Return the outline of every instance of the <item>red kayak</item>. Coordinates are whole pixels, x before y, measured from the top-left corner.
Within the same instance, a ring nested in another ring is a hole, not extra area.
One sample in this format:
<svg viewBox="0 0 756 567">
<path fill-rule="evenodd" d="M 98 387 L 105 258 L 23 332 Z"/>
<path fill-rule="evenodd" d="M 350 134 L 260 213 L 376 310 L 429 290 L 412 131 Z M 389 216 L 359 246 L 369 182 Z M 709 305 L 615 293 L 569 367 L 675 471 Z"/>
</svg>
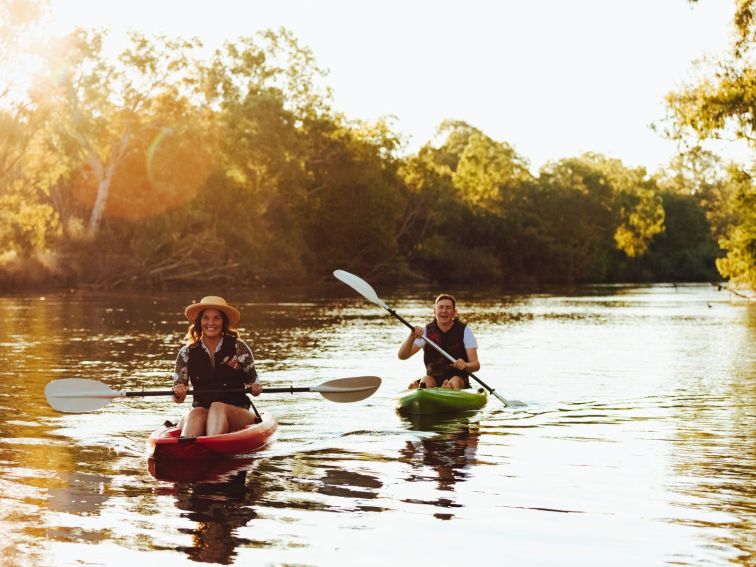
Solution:
<svg viewBox="0 0 756 567">
<path fill-rule="evenodd" d="M 179 427 L 170 427 L 156 430 L 146 440 L 149 456 L 155 459 L 186 460 L 196 460 L 222 456 L 232 457 L 251 453 L 263 447 L 269 443 L 277 429 L 277 422 L 271 413 L 262 414 L 262 422 L 249 425 L 243 429 L 229 433 L 218 435 L 181 438 Z"/>
<path fill-rule="evenodd" d="M 239 458 L 227 458 L 223 457 L 198 460 L 193 460 L 190 464 L 186 461 L 165 458 L 157 459 L 151 457 L 147 459 L 148 469 L 149 474 L 159 480 L 174 482 L 205 482 L 210 483 L 223 482 L 235 475 L 248 470 L 255 461 L 254 457 L 247 456 Z"/>
</svg>

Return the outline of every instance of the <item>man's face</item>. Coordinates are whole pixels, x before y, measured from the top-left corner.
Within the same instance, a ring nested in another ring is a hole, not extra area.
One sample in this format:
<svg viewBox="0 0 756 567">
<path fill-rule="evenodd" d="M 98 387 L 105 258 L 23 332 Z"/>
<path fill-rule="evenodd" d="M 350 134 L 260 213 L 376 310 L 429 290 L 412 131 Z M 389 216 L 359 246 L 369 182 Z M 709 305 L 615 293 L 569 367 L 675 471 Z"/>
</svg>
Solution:
<svg viewBox="0 0 756 567">
<path fill-rule="evenodd" d="M 451 323 L 456 315 L 456 310 L 451 300 L 447 299 L 442 299 L 437 302 L 434 307 L 434 313 L 436 318 L 439 323 Z"/>
</svg>

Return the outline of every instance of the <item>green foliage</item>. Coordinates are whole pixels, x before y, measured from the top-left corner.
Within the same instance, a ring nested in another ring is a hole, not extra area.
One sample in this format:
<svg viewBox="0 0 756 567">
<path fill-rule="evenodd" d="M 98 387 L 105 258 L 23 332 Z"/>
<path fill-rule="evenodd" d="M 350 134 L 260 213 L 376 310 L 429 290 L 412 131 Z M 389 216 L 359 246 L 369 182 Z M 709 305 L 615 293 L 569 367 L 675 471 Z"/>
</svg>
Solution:
<svg viewBox="0 0 756 567">
<path fill-rule="evenodd" d="M 29 259 L 33 254 L 47 252 L 53 240 L 60 232 L 60 219 L 50 203 L 49 180 L 57 171 L 55 162 L 42 146 L 46 118 L 45 113 L 29 103 L 10 103 L 8 109 L 0 109 L 0 211 L 0 255 L 11 258 Z"/>
<path fill-rule="evenodd" d="M 708 221 L 697 196 L 678 192 L 667 192 L 662 195 L 665 215 L 665 230 L 654 237 L 650 245 L 648 254 L 634 264 L 627 267 L 628 273 L 654 274 L 659 280 L 673 282 L 688 282 L 715 281 L 719 279 L 714 262 L 721 252 L 711 235 Z"/>
<path fill-rule="evenodd" d="M 734 208 L 739 213 L 736 221 L 731 224 L 728 231 L 719 241 L 720 246 L 727 251 L 727 257 L 718 259 L 716 263 L 719 270 L 723 276 L 731 279 L 734 283 L 747 285 L 752 289 L 756 289 L 756 180 L 747 172 L 731 168 L 727 182 L 732 188 L 732 200 Z"/>
<path fill-rule="evenodd" d="M 375 139 L 373 130 L 365 132 L 332 123 L 321 122 L 308 127 L 307 189 L 302 212 L 302 220 L 307 241 L 307 267 L 315 275 L 327 275 L 335 265 L 368 275 L 394 272 L 400 269 L 396 234 L 401 221 L 403 203 L 400 183 L 394 162 L 383 155 L 396 143 L 393 139 Z"/>
<path fill-rule="evenodd" d="M 433 276 L 434 281 L 449 283 L 463 283 L 501 281 L 503 275 L 498 255 L 490 250 L 485 246 L 471 246 L 467 243 L 458 241 L 451 237 L 444 237 L 438 233 L 423 242 L 421 246 L 422 254 L 422 267 Z"/>
<path fill-rule="evenodd" d="M 699 141 L 707 139 L 733 138 L 747 140 L 752 145 L 756 144 L 756 68 L 749 62 L 734 61 L 720 63 L 714 79 L 706 79 L 699 83 L 677 92 L 667 94 L 667 102 L 672 112 L 672 118 L 675 128 L 670 135 L 676 138 L 694 137 Z"/>
<path fill-rule="evenodd" d="M 756 142 L 756 70 L 754 66 L 754 55 L 756 51 L 756 0 L 735 0 L 736 6 L 733 23 L 735 38 L 731 52 L 720 57 L 712 73 L 698 82 L 668 95 L 667 102 L 672 114 L 672 130 L 667 134 L 675 139 L 686 139 L 692 136 L 702 140 L 709 138 L 732 138 L 744 140 L 752 147 Z"/>
<path fill-rule="evenodd" d="M 3 212 L 3 220 L 0 220 L 0 242 L 5 243 L 0 253 L 12 252 L 24 258 L 28 258 L 36 251 L 43 251 L 47 249 L 47 245 L 51 238 L 59 234 L 60 228 L 57 217 L 51 206 L 44 203 L 27 201 L 23 196 L 16 194 L 0 196 L 0 208 Z"/>
<path fill-rule="evenodd" d="M 656 185 L 647 178 L 642 168 L 631 169 L 624 167 L 620 161 L 593 154 L 587 154 L 581 157 L 563 160 L 545 167 L 541 174 L 542 191 L 537 194 L 546 222 L 545 228 L 551 250 L 557 250 L 562 276 L 569 281 L 581 280 L 587 276 L 592 281 L 611 279 L 613 259 L 617 250 L 632 258 L 644 254 L 652 237 L 663 230 L 664 213 Z"/>
<path fill-rule="evenodd" d="M 756 149 L 756 69 L 753 64 L 756 51 L 756 0 L 737 0 L 734 20 L 735 40 L 731 53 L 721 56 L 713 73 L 699 82 L 668 95 L 667 102 L 671 112 L 672 127 L 667 133 L 670 137 L 696 145 L 707 139 L 733 139 L 745 142 L 751 149 Z M 753 176 L 745 172 L 736 173 L 730 168 L 729 176 L 722 193 L 709 201 L 708 210 L 714 232 L 722 248 L 726 250 L 727 256 L 716 261 L 721 274 L 735 282 L 755 287 L 756 256 L 754 252 L 753 189 Z M 715 202 L 720 205 L 719 210 L 714 206 Z"/>
<path fill-rule="evenodd" d="M 82 178 L 86 183 L 79 195 L 91 209 L 88 232 L 91 238 L 96 235 L 103 219 L 113 212 L 107 207 L 112 200 L 112 182 L 127 178 L 119 169 L 136 151 L 146 162 L 148 148 L 156 136 L 155 132 L 186 129 L 186 123 L 197 113 L 190 100 L 197 81 L 190 71 L 190 53 L 199 47 L 199 41 L 170 40 L 160 35 L 151 41 L 139 34 L 132 34 L 130 46 L 120 53 L 117 61 L 110 60 L 104 53 L 105 33 L 77 29 L 62 41 L 49 65 L 65 70 L 53 76 L 44 87 L 49 103 L 55 110 L 49 141 L 53 150 L 65 157 L 70 171 L 69 176 Z M 116 212 L 115 217 L 124 216 Z"/>
<path fill-rule="evenodd" d="M 453 218 L 454 214 L 453 208 L 459 199 L 451 179 L 451 172 L 447 166 L 437 164 L 436 159 L 437 150 L 426 144 L 415 156 L 411 156 L 400 164 L 398 172 L 401 179 L 404 203 L 403 211 L 396 238 L 399 252 L 406 261 L 413 264 L 424 256 L 424 241 L 438 232 L 443 225 L 443 218 L 448 215 Z"/>
<path fill-rule="evenodd" d="M 401 169 L 409 195 L 406 225 L 414 227 L 420 238 L 403 238 L 404 256 L 412 260 L 434 279 L 462 281 L 611 281 L 622 275 L 623 258 L 643 257 L 652 238 L 664 230 L 664 211 L 658 186 L 643 170 L 624 167 L 621 162 L 593 154 L 559 161 L 544 168 L 539 178 L 534 178 L 527 169 L 525 160 L 517 155 L 508 144 L 495 142 L 464 122 L 449 122 L 441 126 L 448 138 L 436 149 L 427 146 Z M 462 250 L 466 251 L 457 264 L 450 259 Z"/>
<path fill-rule="evenodd" d="M 524 159 L 520 158 L 508 144 L 495 142 L 490 138 L 480 133 L 474 133 L 469 139 L 460 157 L 453 175 L 453 182 L 465 202 L 493 211 L 502 210 L 513 192 L 520 186 L 532 179 Z"/>
<path fill-rule="evenodd" d="M 0 113 L 0 240 L 3 253 L 35 262 L 34 270 L 57 271 L 57 281 L 108 287 L 137 285 L 158 288 L 286 283 L 327 279 L 334 268 L 348 269 L 376 281 L 414 278 L 446 282 L 583 282 L 670 279 L 711 279 L 714 259 L 721 255 L 710 230 L 729 254 L 718 260 L 721 272 L 739 281 L 752 281 L 753 239 L 753 181 L 736 168 L 723 178 L 721 164 L 701 151 L 685 155 L 664 174 L 650 178 L 642 168 L 627 168 L 618 160 L 591 153 L 550 163 L 535 177 L 509 143 L 495 140 L 463 121 L 446 121 L 439 127 L 440 145 L 427 144 L 415 155 L 400 157 L 401 141 L 387 122 L 351 122 L 331 110 L 328 89 L 320 86 L 324 73 L 287 30 L 271 31 L 225 44 L 207 60 L 197 58 L 199 42 L 135 36 L 115 60 L 106 56 L 102 32 L 78 30 L 56 51 L 66 72 L 33 90 L 27 100 Z M 0 283 L 12 280 L 8 263 L 0 272 Z"/>
</svg>

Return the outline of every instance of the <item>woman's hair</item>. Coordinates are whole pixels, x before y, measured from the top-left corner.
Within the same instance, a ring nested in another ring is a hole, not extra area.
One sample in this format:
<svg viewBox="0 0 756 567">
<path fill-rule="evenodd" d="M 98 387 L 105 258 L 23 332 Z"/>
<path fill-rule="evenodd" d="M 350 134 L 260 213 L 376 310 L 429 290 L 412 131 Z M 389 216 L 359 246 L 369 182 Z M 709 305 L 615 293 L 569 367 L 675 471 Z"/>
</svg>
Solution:
<svg viewBox="0 0 756 567">
<path fill-rule="evenodd" d="M 201 339 L 202 333 L 201 321 L 205 310 L 201 310 L 197 315 L 193 323 L 189 325 L 185 338 L 186 344 L 191 345 L 197 342 Z M 222 334 L 238 337 L 238 332 L 230 327 L 228 317 L 223 311 L 219 311 L 222 318 Z"/>
</svg>

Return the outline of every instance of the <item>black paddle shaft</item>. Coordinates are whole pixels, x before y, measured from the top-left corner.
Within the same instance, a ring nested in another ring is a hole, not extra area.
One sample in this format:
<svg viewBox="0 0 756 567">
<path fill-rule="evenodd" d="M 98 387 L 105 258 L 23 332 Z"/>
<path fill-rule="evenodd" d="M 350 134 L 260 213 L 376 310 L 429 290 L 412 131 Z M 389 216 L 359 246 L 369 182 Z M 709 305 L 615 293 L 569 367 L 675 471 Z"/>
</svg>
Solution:
<svg viewBox="0 0 756 567">
<path fill-rule="evenodd" d="M 173 395 L 173 390 L 148 390 L 146 391 L 128 391 L 123 394 L 126 397 L 135 397 L 154 396 Z M 221 393 L 251 393 L 247 387 L 243 389 L 220 389 L 198 390 L 188 390 L 186 395 Z M 309 392 L 312 390 L 307 387 L 291 387 L 264 388 L 264 393 L 292 393 L 299 392 Z"/>
<path fill-rule="evenodd" d="M 414 326 L 409 323 L 392 309 L 386 306 L 387 311 L 410 329 L 414 331 Z M 446 357 L 451 358 L 442 348 L 426 337 L 422 338 L 440 353 Z M 495 390 L 490 387 L 472 373 L 470 371 L 469 376 L 473 378 L 491 394 L 493 394 Z"/>
</svg>

